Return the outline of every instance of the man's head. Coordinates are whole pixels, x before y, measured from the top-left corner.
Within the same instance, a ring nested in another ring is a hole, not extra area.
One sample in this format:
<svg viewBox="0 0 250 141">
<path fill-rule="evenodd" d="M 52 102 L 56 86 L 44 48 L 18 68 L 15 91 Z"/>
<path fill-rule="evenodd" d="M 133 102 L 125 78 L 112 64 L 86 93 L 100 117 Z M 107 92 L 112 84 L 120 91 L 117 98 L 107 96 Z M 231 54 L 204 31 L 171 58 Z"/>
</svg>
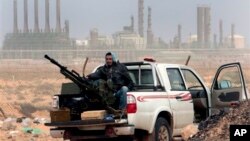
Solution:
<svg viewBox="0 0 250 141">
<path fill-rule="evenodd" d="M 107 52 L 109 53 L 106 53 L 105 57 L 106 63 L 106 65 L 111 66 L 113 63 L 113 56 L 111 52 Z"/>
</svg>

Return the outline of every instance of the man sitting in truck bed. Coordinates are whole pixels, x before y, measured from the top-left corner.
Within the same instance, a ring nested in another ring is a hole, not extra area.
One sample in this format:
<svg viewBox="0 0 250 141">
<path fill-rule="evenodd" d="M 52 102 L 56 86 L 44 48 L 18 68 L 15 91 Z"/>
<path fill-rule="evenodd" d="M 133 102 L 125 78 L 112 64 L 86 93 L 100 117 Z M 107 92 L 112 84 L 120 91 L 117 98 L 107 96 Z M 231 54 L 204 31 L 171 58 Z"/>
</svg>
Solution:
<svg viewBox="0 0 250 141">
<path fill-rule="evenodd" d="M 126 66 L 120 63 L 117 60 L 114 54 L 110 52 L 107 52 L 105 56 L 106 63 L 104 65 L 97 69 L 97 71 L 93 73 L 88 75 L 87 78 L 93 80 L 98 80 L 98 83 L 100 94 L 108 104 L 113 102 L 112 98 L 113 99 L 118 97 L 119 103 L 119 110 L 124 114 L 126 113 L 127 99 L 127 91 L 132 90 L 134 85 L 128 73 Z M 107 87 L 110 91 L 111 89 L 111 95 L 110 92 L 107 92 Z"/>
</svg>

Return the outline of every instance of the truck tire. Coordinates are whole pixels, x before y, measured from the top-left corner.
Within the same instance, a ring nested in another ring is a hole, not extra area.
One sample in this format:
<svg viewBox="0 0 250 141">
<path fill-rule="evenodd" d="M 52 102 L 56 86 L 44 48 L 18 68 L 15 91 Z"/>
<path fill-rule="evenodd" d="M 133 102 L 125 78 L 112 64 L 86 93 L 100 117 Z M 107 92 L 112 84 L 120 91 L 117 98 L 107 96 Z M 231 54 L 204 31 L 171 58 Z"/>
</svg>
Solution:
<svg viewBox="0 0 250 141">
<path fill-rule="evenodd" d="M 159 117 L 156 121 L 154 129 L 152 133 L 152 134 L 145 135 L 143 138 L 143 141 L 170 141 L 172 140 L 171 131 L 169 127 L 170 127 L 166 119 L 162 117 Z"/>
</svg>

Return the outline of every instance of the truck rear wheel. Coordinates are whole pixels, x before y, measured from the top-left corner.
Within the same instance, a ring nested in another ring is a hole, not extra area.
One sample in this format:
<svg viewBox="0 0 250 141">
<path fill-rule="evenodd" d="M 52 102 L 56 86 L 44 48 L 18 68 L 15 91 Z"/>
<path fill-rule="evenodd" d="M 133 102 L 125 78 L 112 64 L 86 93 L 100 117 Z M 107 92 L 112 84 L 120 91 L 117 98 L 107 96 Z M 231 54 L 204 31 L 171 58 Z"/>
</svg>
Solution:
<svg viewBox="0 0 250 141">
<path fill-rule="evenodd" d="M 172 140 L 171 133 L 168 122 L 167 121 L 165 118 L 159 117 L 156 121 L 154 129 L 152 133 L 153 134 L 149 134 L 145 136 L 144 135 L 143 141 L 170 141 Z"/>
</svg>

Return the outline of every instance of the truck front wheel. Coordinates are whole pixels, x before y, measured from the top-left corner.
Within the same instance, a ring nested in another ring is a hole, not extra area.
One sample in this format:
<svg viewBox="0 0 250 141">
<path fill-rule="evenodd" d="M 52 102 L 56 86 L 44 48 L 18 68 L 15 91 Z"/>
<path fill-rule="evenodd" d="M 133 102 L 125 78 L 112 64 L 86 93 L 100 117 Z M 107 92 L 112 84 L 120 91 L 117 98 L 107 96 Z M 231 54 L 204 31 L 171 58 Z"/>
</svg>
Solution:
<svg viewBox="0 0 250 141">
<path fill-rule="evenodd" d="M 170 141 L 172 140 L 171 133 L 169 126 L 169 125 L 166 119 L 162 117 L 159 117 L 156 121 L 156 123 L 153 131 L 152 134 L 149 134 L 145 136 L 144 137 L 143 141 Z"/>
</svg>

